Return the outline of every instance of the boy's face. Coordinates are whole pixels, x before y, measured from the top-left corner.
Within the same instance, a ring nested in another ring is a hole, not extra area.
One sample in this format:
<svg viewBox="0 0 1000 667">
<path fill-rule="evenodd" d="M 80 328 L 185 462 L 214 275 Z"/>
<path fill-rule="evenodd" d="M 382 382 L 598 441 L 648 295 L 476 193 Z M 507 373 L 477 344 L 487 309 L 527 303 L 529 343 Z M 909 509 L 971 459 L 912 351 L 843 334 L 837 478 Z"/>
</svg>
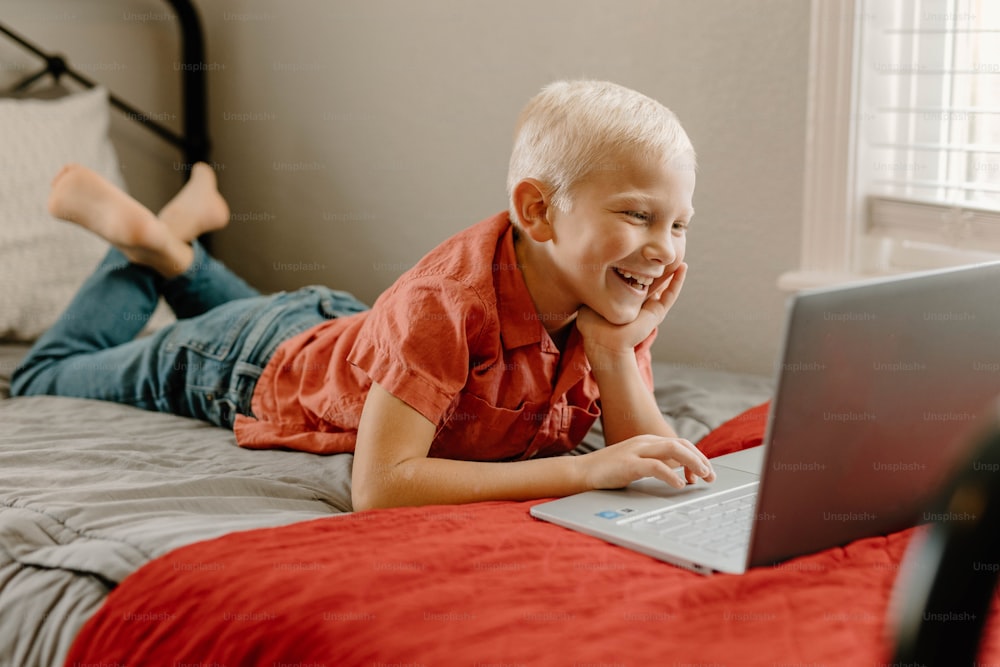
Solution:
<svg viewBox="0 0 1000 667">
<path fill-rule="evenodd" d="M 563 212 L 553 207 L 549 209 L 554 238 L 548 249 L 558 288 L 579 307 L 585 304 L 613 324 L 625 324 L 635 320 L 644 301 L 665 283 L 684 260 L 687 228 L 694 213 L 692 201 L 696 181 L 693 167 L 655 162 L 609 162 L 609 168 L 596 171 L 575 187 L 570 211 Z"/>
</svg>

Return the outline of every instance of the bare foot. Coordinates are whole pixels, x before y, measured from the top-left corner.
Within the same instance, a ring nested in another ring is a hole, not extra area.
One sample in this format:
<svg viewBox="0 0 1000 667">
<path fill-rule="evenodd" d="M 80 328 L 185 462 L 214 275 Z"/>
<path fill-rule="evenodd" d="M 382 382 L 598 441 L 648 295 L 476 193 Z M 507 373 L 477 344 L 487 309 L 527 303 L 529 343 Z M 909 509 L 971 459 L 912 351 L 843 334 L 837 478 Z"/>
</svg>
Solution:
<svg viewBox="0 0 1000 667">
<path fill-rule="evenodd" d="M 189 180 L 161 210 L 158 217 L 162 220 L 176 237 L 185 242 L 190 242 L 203 234 L 222 228 L 229 222 L 230 211 L 227 203 L 218 190 L 215 172 L 209 165 L 203 162 L 199 162 L 193 165 Z"/>
<path fill-rule="evenodd" d="M 99 235 L 121 251 L 130 261 L 151 267 L 166 277 L 173 277 L 183 272 L 193 262 L 193 251 L 188 244 L 175 237 L 167 226 L 139 202 L 95 172 L 81 165 L 71 164 L 64 167 L 53 180 L 47 208 L 53 216 L 79 225 Z"/>
</svg>

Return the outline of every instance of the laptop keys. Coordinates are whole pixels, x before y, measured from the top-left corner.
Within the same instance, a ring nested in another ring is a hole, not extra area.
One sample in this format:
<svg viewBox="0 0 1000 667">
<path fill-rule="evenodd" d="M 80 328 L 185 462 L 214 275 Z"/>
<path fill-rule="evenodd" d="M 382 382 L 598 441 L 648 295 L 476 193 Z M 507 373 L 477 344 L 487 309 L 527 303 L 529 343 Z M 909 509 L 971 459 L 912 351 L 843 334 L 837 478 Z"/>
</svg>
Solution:
<svg viewBox="0 0 1000 667">
<path fill-rule="evenodd" d="M 715 497 L 684 505 L 668 508 L 653 515 L 629 520 L 633 530 L 649 533 L 654 533 L 718 553 L 725 553 L 744 548 L 749 538 L 757 491 L 748 492 L 744 490 L 738 495 L 723 499 Z"/>
</svg>

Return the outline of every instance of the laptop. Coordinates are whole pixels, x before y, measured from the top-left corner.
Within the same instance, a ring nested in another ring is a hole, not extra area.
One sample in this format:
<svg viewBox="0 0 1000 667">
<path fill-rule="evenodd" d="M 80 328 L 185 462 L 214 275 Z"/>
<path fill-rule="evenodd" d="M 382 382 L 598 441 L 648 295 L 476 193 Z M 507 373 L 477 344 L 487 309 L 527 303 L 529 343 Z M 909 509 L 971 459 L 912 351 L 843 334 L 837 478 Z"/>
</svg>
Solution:
<svg viewBox="0 0 1000 667">
<path fill-rule="evenodd" d="M 1000 261 L 875 279 L 832 288 L 806 291 L 789 298 L 782 351 L 763 445 L 712 460 L 717 479 L 712 484 L 699 481 L 679 490 L 653 478 L 642 479 L 623 489 L 590 491 L 532 506 L 531 515 L 702 573 L 739 573 L 871 536 L 889 533 L 938 518 L 927 511 L 938 492 L 970 457 L 981 416 L 1000 392 Z"/>
</svg>

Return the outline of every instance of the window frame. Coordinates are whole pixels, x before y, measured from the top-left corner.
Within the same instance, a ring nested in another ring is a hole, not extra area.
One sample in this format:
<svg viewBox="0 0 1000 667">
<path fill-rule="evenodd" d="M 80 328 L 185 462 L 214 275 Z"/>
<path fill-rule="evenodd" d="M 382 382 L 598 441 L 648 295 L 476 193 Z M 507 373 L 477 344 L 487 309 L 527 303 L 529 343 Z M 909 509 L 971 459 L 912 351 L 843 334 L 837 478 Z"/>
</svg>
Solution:
<svg viewBox="0 0 1000 667">
<path fill-rule="evenodd" d="M 901 243 L 899 229 L 887 234 L 868 230 L 871 205 L 858 177 L 858 161 L 860 121 L 859 69 L 863 64 L 858 56 L 862 24 L 873 17 L 864 14 L 865 0 L 811 0 L 809 72 L 808 81 L 806 155 L 803 190 L 803 217 L 800 267 L 779 276 L 778 287 L 788 291 L 832 285 L 884 273 L 923 269 L 997 259 L 1000 255 L 960 246 L 947 248 L 934 245 L 924 233 Z M 895 210 L 909 214 L 935 205 L 915 204 L 913 209 L 898 205 Z M 941 204 L 939 215 L 949 215 L 949 207 Z M 967 213 L 964 207 L 954 215 Z"/>
<path fill-rule="evenodd" d="M 826 285 L 858 277 L 856 219 L 860 212 L 855 191 L 855 160 L 857 124 L 854 120 L 856 100 L 856 51 L 858 2 L 854 0 L 811 0 L 809 71 L 808 78 L 806 156 L 804 175 L 802 236 L 800 266 L 797 270 L 785 273 L 779 279 L 779 288 L 790 290 Z"/>
</svg>

